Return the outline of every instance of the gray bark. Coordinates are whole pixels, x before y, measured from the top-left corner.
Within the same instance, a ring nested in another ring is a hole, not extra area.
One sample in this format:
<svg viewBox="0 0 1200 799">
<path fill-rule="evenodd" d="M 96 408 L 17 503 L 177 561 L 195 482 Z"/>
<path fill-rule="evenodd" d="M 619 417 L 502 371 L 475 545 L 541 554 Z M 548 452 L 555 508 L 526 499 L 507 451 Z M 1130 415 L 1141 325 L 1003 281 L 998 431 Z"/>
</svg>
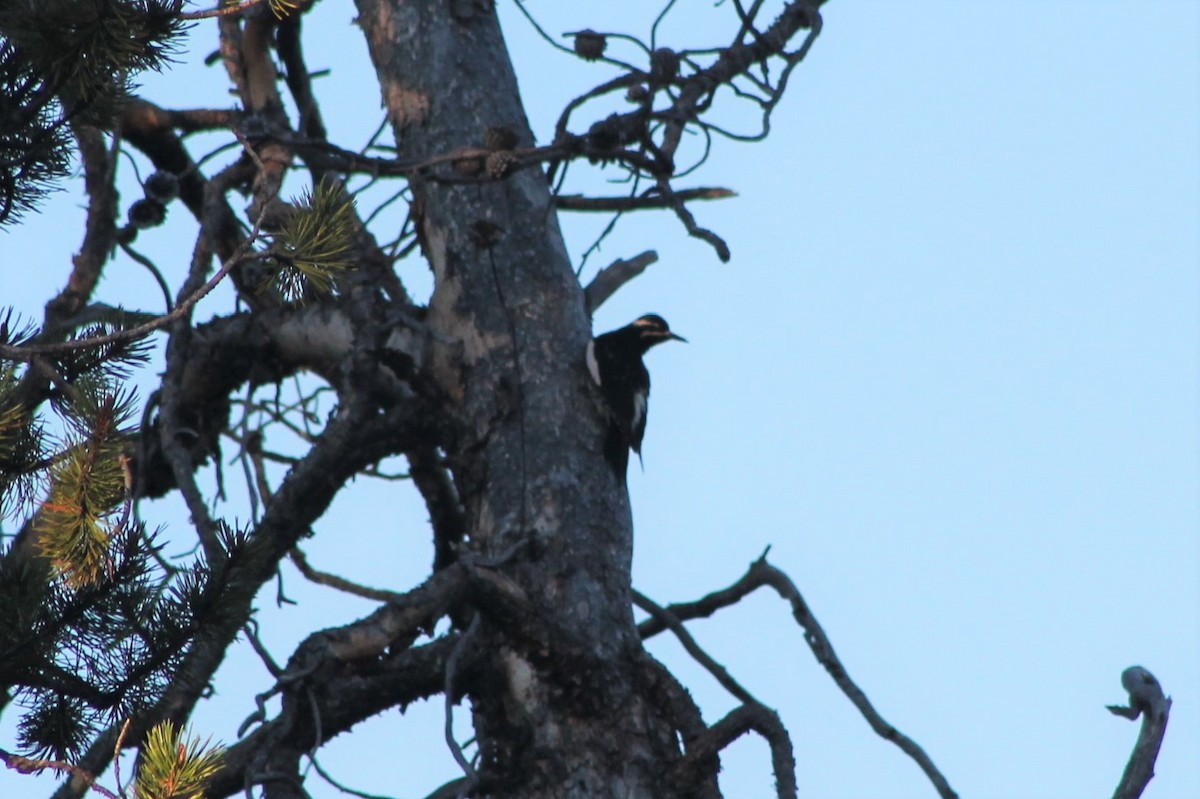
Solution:
<svg viewBox="0 0 1200 799">
<path fill-rule="evenodd" d="M 643 653 L 632 619 L 629 591 L 632 525 L 627 493 L 602 456 L 602 413 L 585 371 L 582 354 L 591 333 L 582 291 L 569 263 L 543 171 L 537 168 L 519 171 L 500 181 L 465 185 L 429 180 L 413 184 L 423 246 L 436 278 L 426 324 L 435 332 L 429 364 L 437 386 L 451 404 L 448 454 L 467 516 L 468 550 L 493 555 L 518 547 L 505 571 L 520 594 L 513 617 L 487 612 L 465 674 L 483 761 L 480 776 L 489 795 L 514 797 L 671 796 L 673 792 L 655 780 L 679 754 L 671 727 L 637 683 Z M 487 127 L 504 127 L 516 133 L 520 147 L 533 144 L 509 60 L 491 3 L 394 3 L 360 0 L 358 7 L 402 159 L 419 159 L 479 144 Z"/>
</svg>

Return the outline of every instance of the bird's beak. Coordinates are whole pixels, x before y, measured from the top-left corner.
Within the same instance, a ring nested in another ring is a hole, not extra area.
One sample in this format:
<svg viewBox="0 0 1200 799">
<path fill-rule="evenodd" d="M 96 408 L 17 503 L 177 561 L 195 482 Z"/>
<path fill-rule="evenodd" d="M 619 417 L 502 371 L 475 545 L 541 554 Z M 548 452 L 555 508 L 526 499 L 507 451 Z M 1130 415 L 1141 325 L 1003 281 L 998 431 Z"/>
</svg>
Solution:
<svg viewBox="0 0 1200 799">
<path fill-rule="evenodd" d="M 679 341 L 684 343 L 688 343 L 687 339 L 681 336 L 674 333 L 669 333 L 668 336 L 671 339 Z"/>
</svg>

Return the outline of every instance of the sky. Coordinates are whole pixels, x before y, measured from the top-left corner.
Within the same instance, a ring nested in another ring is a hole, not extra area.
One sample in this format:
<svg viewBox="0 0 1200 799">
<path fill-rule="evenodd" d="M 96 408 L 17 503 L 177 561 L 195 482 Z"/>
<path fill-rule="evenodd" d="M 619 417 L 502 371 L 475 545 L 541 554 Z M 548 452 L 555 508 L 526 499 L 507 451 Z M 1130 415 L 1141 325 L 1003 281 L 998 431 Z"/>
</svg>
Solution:
<svg viewBox="0 0 1200 799">
<path fill-rule="evenodd" d="M 596 312 L 597 333 L 657 311 L 691 343 L 657 348 L 646 358 L 654 379 L 643 472 L 632 466 L 636 588 L 661 602 L 690 600 L 735 581 L 763 550 L 794 579 L 855 680 L 888 721 L 919 742 L 963 798 L 1031 799 L 1111 795 L 1138 731 L 1103 708 L 1124 701 L 1119 673 L 1134 663 L 1152 670 L 1176 702 L 1148 799 L 1200 797 L 1200 431 L 1197 424 L 1200 312 L 1200 4 L 1154 0 L 1140 3 L 1006 0 L 832 3 L 825 5 L 825 31 L 793 78 L 765 143 L 718 142 L 706 166 L 678 184 L 733 188 L 737 198 L 693 206 L 699 222 L 726 238 L 734 257 L 725 265 L 666 212 L 622 218 L 583 271 L 654 248 L 661 260 Z M 763 702 L 777 709 L 793 734 L 801 795 L 837 799 L 904 799 L 936 795 L 914 763 L 873 733 L 812 657 L 782 600 L 764 594 L 690 627 L 700 643 Z M 359 479 L 339 499 L 305 547 L 314 566 L 400 591 L 421 580 L 431 559 L 424 509 L 409 485 Z M 322 765 L 359 790 L 406 799 L 423 796 L 457 773 L 441 737 L 441 703 L 421 703 L 364 724 L 323 750 Z M 379 120 L 378 93 L 347 3 L 325 0 L 306 21 L 309 66 L 333 70 L 316 88 L 334 139 L 363 143 Z M 65 277 L 82 231 L 80 198 L 63 191 L 25 225 L 0 235 L 0 300 L 34 318 Z M 612 74 L 548 50 L 510 2 L 498 3 L 536 137 L 544 143 L 564 102 Z M 259 600 L 267 642 L 281 660 L 312 627 L 343 624 L 370 611 L 370 604 L 309 587 L 287 572 L 284 589 L 301 604 L 277 609 L 272 585 Z M 222 667 L 214 700 L 195 714 L 196 731 L 229 742 L 271 678 L 245 647 Z M 647 34 L 652 13 L 641 0 L 565 4 L 531 0 L 527 6 L 552 35 L 584 28 Z M 189 74 L 189 103 L 228 106 L 222 75 L 197 65 L 216 42 L 211 24 L 193 31 L 191 57 L 171 76 L 143 78 L 148 98 L 162 98 Z M 680 1 L 658 31 L 663 46 L 720 44 L 731 7 Z M 772 795 L 766 745 L 745 737 L 723 757 L 722 787 L 730 798 Z M 665 635 L 649 647 L 683 677 L 712 723 L 735 703 Z M 194 225 L 175 207 L 168 225 L 138 239 L 175 282 L 183 274 Z M 124 259 L 111 266 L 97 298 L 137 297 L 156 311 L 157 290 L 142 268 Z M 563 215 L 569 249 L 577 264 L 609 218 Z M 190 546 L 184 511 L 163 500 L 142 507 L 146 519 L 175 526 L 179 552 Z M 0 796 L 47 795 L 53 781 L 3 773 Z M 408 285 L 427 286 L 426 267 L 414 260 L 400 268 Z M 747 133 L 756 125 L 744 106 L 721 117 Z M 202 302 L 201 316 L 231 310 L 228 292 Z M 576 169 L 579 190 L 621 193 Z M 316 799 L 341 795 L 313 774 L 307 786 Z M 12 717 L 0 724 L 0 747 L 13 744 Z M 456 730 L 468 738 L 468 712 L 459 707 Z M 247 516 L 234 497 L 222 513 Z"/>
</svg>

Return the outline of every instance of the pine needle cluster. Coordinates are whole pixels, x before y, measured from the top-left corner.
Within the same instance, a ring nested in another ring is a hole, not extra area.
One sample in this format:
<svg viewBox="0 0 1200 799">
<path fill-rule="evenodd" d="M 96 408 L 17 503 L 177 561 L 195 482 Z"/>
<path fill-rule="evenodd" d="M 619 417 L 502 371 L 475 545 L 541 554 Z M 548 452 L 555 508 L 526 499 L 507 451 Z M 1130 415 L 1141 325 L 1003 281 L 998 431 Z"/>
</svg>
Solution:
<svg viewBox="0 0 1200 799">
<path fill-rule="evenodd" d="M 71 350 L 56 358 L 43 360 L 40 367 L 54 376 L 48 398 L 58 435 L 47 435 L 48 422 L 27 385 L 28 373 L 19 373 L 17 364 L 0 361 L 0 513 L 0 521 L 28 510 L 37 496 L 42 496 L 41 505 L 31 522 L 38 548 L 73 588 L 94 582 L 108 566 L 107 549 L 117 527 L 126 519 L 130 491 L 126 451 L 133 431 L 129 425 L 135 414 L 135 396 L 121 387 L 131 364 L 146 361 L 146 347 L 140 342 L 119 341 L 100 347 Z M 19 346 L 32 340 L 32 328 L 17 324 L 10 313 L 0 321 L 0 343 Z M 84 338 L 113 332 L 111 325 L 95 325 L 79 333 Z"/>
<path fill-rule="evenodd" d="M 131 477 L 127 456 L 132 449 L 135 396 L 124 386 L 130 366 L 147 358 L 144 344 L 118 339 L 105 344 L 42 355 L 36 367 L 0 360 L 0 507 L 22 532 L 0 560 L 0 672 L 25 711 L 19 725 L 21 746 L 33 755 L 72 761 L 100 729 L 131 716 L 157 700 L 190 644 L 224 614 L 224 574 L 237 561 L 245 540 L 244 533 L 223 528 L 221 543 L 226 555 L 217 565 L 198 560 L 176 564 L 165 559 L 155 536 L 131 520 Z M 36 343 L 35 331 L 10 314 L 0 314 L 0 343 L 19 346 Z M 105 323 L 78 332 L 79 339 L 103 336 L 119 329 Z M 23 546 L 30 556 L 10 558 L 16 546 Z"/>
<path fill-rule="evenodd" d="M 168 61 L 187 24 L 181 18 L 182 0 L 0 0 L 0 226 L 12 221 L 29 209 L 65 174 L 70 161 L 67 123 L 83 123 L 107 129 L 131 89 L 130 78 L 145 69 L 159 69 Z"/>
<path fill-rule="evenodd" d="M 141 763 L 135 782 L 137 799 L 203 799 L 204 788 L 208 781 L 221 767 L 224 754 L 223 748 L 184 734 L 170 720 L 151 728 L 141 749 Z"/>
<path fill-rule="evenodd" d="M 109 565 L 108 550 L 113 535 L 120 533 L 122 504 L 130 499 L 131 481 L 124 451 L 125 441 L 132 432 L 125 426 L 135 413 L 133 395 L 119 389 L 112 390 L 83 383 L 67 407 L 63 418 L 73 426 L 72 440 L 51 466 L 48 495 L 42 506 L 34 527 L 40 550 L 69 585 L 76 588 L 96 583 Z"/>
<path fill-rule="evenodd" d="M 0 569 L 0 604 L 33 615 L 22 619 L 0 618 L 0 668 L 9 683 L 19 686 L 15 699 L 26 709 L 19 726 L 20 746 L 32 755 L 70 761 L 78 758 L 84 745 L 102 729 L 135 715 L 158 700 L 187 650 L 208 625 L 220 622 L 228 611 L 223 598 L 228 567 L 240 559 L 246 535 L 226 529 L 222 532 L 228 560 L 213 567 L 196 561 L 187 566 L 163 569 L 156 536 L 135 525 L 114 542 L 110 552 L 111 567 L 94 583 L 75 589 L 62 580 L 38 584 L 29 572 L 14 573 Z M 35 606 L 28 602 L 29 591 L 41 599 Z"/>
<path fill-rule="evenodd" d="M 289 302 L 302 302 L 311 296 L 327 296 L 334 291 L 337 278 L 353 267 L 355 228 L 354 200 L 338 182 L 326 181 L 302 195 L 280 230 L 275 233 L 270 253 L 275 259 L 278 268 L 263 285 L 261 290 L 273 290 Z"/>
</svg>

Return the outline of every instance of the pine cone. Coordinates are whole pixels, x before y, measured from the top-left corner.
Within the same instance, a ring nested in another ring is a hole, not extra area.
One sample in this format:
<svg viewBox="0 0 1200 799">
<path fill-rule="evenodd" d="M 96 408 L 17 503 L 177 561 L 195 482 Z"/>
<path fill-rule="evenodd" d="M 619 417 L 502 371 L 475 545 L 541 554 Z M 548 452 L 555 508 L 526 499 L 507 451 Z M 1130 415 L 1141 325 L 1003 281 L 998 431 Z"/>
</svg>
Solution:
<svg viewBox="0 0 1200 799">
<path fill-rule="evenodd" d="M 498 180 L 503 178 L 510 174 L 517 163 L 517 158 L 511 151 L 505 150 L 492 152 L 486 159 L 486 170 L 489 177 Z"/>
<path fill-rule="evenodd" d="M 598 59 L 605 53 L 607 41 L 604 35 L 588 29 L 575 33 L 574 44 L 574 50 L 581 57 L 589 61 Z"/>
</svg>

